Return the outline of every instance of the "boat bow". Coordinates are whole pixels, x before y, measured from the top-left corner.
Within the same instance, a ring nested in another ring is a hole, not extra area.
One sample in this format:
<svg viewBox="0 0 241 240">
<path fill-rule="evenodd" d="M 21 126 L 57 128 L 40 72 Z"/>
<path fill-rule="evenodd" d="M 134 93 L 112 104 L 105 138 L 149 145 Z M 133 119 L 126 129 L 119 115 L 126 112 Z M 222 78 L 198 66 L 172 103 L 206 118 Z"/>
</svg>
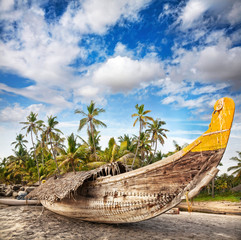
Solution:
<svg viewBox="0 0 241 240">
<path fill-rule="evenodd" d="M 84 173 L 74 176 L 69 173 L 59 179 L 50 179 L 44 184 L 30 193 L 32 197 L 38 197 L 46 208 L 52 211 L 66 216 L 88 221 L 108 223 L 117 223 L 136 222 L 148 219 L 164 213 L 181 202 L 181 200 L 187 196 L 190 198 L 196 196 L 202 188 L 208 184 L 218 171 L 217 167 L 223 155 L 227 145 L 233 119 L 235 106 L 233 100 L 229 98 L 223 98 L 218 100 L 214 106 L 214 110 L 211 122 L 207 131 L 192 143 L 180 151 L 169 157 L 142 168 L 127 172 L 122 171 L 115 175 L 113 170 L 105 173 L 100 169 L 111 168 L 111 165 L 104 166 L 91 172 Z M 50 193 L 48 186 L 55 190 Z M 75 185 L 70 179 L 75 179 L 76 183 Z M 96 177 L 94 177 L 97 172 L 100 174 Z"/>
</svg>

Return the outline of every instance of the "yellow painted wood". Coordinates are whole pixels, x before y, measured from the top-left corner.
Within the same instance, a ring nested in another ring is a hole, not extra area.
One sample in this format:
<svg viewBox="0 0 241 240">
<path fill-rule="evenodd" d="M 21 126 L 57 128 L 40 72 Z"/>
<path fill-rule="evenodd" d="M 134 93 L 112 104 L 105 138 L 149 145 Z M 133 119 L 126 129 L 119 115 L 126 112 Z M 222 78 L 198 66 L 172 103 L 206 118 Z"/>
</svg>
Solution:
<svg viewBox="0 0 241 240">
<path fill-rule="evenodd" d="M 197 139 L 191 144 L 182 150 L 185 152 L 189 152 L 192 147 L 192 152 L 198 152 L 211 150 L 215 150 L 219 149 L 226 148 L 228 141 L 233 120 L 235 110 L 235 106 L 234 101 L 230 98 L 225 97 L 220 99 L 215 103 L 214 108 L 214 113 L 213 111 L 211 122 L 207 131 Z"/>
</svg>

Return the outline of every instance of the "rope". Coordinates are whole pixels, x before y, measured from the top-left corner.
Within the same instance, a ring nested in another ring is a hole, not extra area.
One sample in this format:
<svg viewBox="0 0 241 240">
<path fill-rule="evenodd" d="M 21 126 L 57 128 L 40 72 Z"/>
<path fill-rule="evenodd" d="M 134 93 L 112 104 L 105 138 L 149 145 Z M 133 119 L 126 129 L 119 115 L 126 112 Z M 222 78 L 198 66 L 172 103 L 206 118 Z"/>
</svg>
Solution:
<svg viewBox="0 0 241 240">
<path fill-rule="evenodd" d="M 188 211 L 188 212 L 192 212 L 192 205 L 190 201 L 189 203 L 188 192 L 189 194 L 188 190 L 185 195 L 186 196 L 186 200 Z"/>
</svg>

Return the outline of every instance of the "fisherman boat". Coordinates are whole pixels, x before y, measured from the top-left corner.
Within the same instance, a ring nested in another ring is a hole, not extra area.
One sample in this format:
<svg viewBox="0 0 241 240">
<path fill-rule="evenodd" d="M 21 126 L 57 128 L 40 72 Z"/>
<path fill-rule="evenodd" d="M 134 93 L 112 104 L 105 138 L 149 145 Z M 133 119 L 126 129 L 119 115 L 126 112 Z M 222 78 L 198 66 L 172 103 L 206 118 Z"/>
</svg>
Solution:
<svg viewBox="0 0 241 240">
<path fill-rule="evenodd" d="M 21 200 L 6 198 L 2 198 L 4 199 L 0 199 L 0 204 L 3 204 L 11 206 L 15 206 L 30 205 L 39 205 L 41 204 L 39 200 Z"/>
<path fill-rule="evenodd" d="M 136 222 L 152 218 L 161 214 L 176 206 L 185 198 L 192 198 L 198 194 L 202 188 L 206 186 L 215 176 L 219 170 L 217 168 L 227 146 L 233 119 L 235 107 L 233 100 L 229 98 L 221 98 L 216 102 L 212 116 L 211 122 L 207 131 L 188 146 L 171 156 L 147 166 L 132 171 L 126 172 L 125 167 L 122 163 L 117 162 L 105 165 L 97 169 L 86 172 L 68 173 L 61 178 L 57 179 L 53 177 L 30 193 L 28 197 L 37 197 L 46 208 L 58 214 L 87 221 L 106 223 L 121 223 Z"/>
</svg>

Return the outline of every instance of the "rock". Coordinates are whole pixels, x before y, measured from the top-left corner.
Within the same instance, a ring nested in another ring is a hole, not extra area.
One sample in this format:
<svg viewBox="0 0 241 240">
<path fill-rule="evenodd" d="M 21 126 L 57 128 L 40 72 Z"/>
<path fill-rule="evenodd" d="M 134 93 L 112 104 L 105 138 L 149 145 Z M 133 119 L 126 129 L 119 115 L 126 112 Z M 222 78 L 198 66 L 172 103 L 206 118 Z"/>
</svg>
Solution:
<svg viewBox="0 0 241 240">
<path fill-rule="evenodd" d="M 33 186 L 38 187 L 39 186 L 39 182 L 35 182 L 33 185 Z"/>
<path fill-rule="evenodd" d="M 8 190 L 12 190 L 13 189 L 12 185 L 7 185 L 6 188 Z"/>
<path fill-rule="evenodd" d="M 25 191 L 19 191 L 18 194 L 17 199 L 20 200 L 24 200 L 26 195 L 29 194 Z"/>
<path fill-rule="evenodd" d="M 15 191 L 18 191 L 21 187 L 21 185 L 15 185 L 11 188 Z"/>
<path fill-rule="evenodd" d="M 28 194 L 29 193 L 35 189 L 35 187 L 26 187 L 25 190 Z"/>
<path fill-rule="evenodd" d="M 19 191 L 18 194 L 18 196 L 27 195 L 27 192 L 25 191 Z"/>
<path fill-rule="evenodd" d="M 18 192 L 14 191 L 12 194 L 12 195 L 15 199 L 18 195 Z"/>
<path fill-rule="evenodd" d="M 20 191 L 24 191 L 26 189 L 22 186 L 20 189 Z"/>
<path fill-rule="evenodd" d="M 13 193 L 13 190 L 11 189 L 7 189 L 5 193 L 5 197 L 11 197 Z"/>
</svg>

